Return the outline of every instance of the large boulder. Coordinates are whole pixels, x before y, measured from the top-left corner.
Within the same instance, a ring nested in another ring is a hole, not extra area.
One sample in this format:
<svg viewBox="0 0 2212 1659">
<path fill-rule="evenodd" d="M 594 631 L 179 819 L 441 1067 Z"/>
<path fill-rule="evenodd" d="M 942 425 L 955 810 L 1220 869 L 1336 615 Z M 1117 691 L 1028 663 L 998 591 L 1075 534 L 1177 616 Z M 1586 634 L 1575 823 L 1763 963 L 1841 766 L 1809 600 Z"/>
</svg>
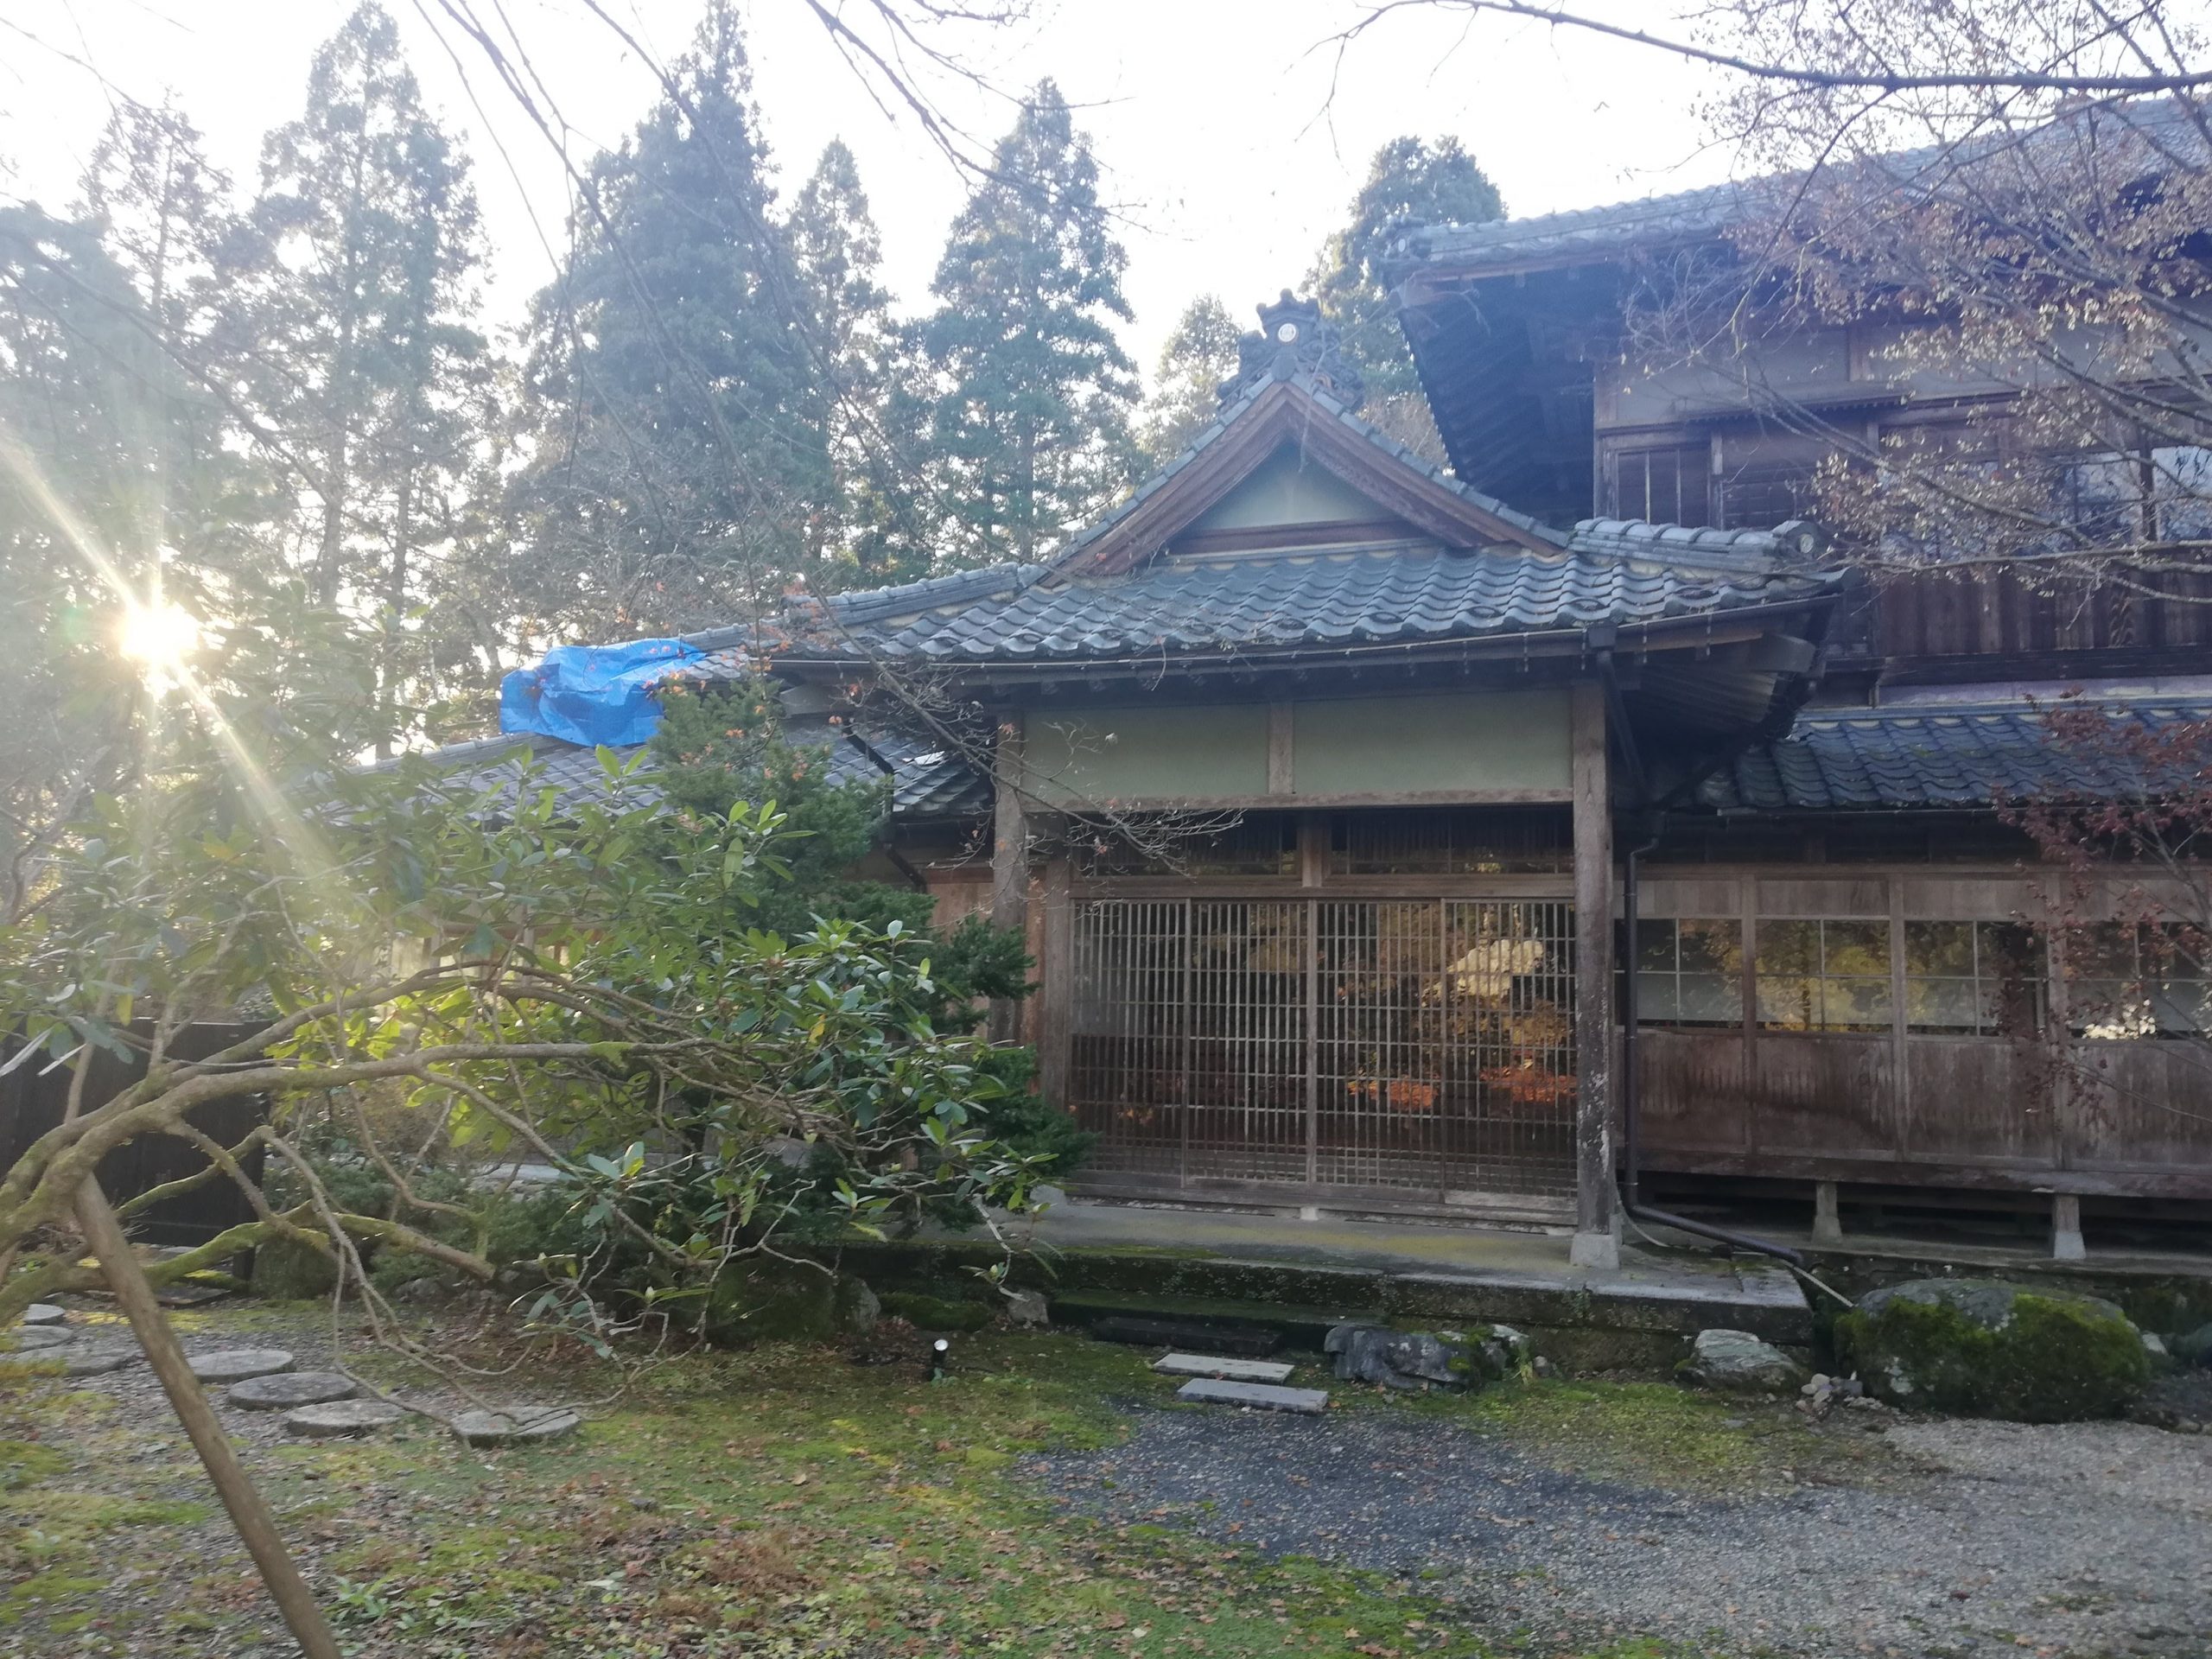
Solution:
<svg viewBox="0 0 2212 1659">
<path fill-rule="evenodd" d="M 2136 1326 L 2109 1300 L 2054 1287 L 2031 1287 L 1986 1279 L 1934 1279 L 1911 1281 L 1872 1292 L 1835 1321 L 1834 1336 L 1839 1354 L 1877 1397 L 1896 1406 L 2032 1421 L 2055 1421 L 2119 1415 L 2142 1393 L 2153 1367 Z"/>
<path fill-rule="evenodd" d="M 2201 1367 L 2212 1367 L 2212 1322 L 2209 1322 L 2193 1330 L 2176 1336 L 2167 1345 L 2173 1358 L 2179 1363 Z"/>
<path fill-rule="evenodd" d="M 764 1340 L 830 1341 L 868 1333 L 882 1310 L 874 1294 L 861 1281 L 805 1262 L 760 1255 L 734 1262 L 719 1275 L 709 1294 L 705 1335 L 716 1344 L 735 1345 Z"/>
<path fill-rule="evenodd" d="M 1382 1325 L 1354 1321 L 1333 1326 L 1325 1340 L 1325 1351 L 1334 1358 L 1334 1375 L 1344 1381 L 1369 1382 L 1405 1390 L 1433 1389 L 1463 1389 L 1522 1373 L 1534 1359 L 1529 1338 L 1510 1327 L 1499 1325 L 1433 1332 L 1402 1332 Z"/>
<path fill-rule="evenodd" d="M 1751 1393 L 1783 1393 L 1801 1388 L 1808 1382 L 1808 1370 L 1784 1351 L 1748 1332 L 1727 1328 L 1710 1328 L 1697 1333 L 1691 1355 L 1677 1366 L 1677 1374 L 1687 1382 L 1712 1390 Z"/>
</svg>

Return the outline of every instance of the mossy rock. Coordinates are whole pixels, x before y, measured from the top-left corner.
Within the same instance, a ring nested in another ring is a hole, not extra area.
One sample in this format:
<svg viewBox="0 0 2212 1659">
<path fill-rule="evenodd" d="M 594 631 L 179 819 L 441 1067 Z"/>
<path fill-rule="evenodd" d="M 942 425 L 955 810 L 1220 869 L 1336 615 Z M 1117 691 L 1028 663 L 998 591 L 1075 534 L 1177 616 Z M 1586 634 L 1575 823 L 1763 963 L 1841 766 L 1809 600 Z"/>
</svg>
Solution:
<svg viewBox="0 0 2212 1659">
<path fill-rule="evenodd" d="M 2151 1378 L 2152 1362 L 2138 1332 L 2114 1305 L 2101 1299 L 2055 1289 L 2032 1289 L 1989 1279 L 1921 1280 L 1874 1292 L 1835 1322 L 1834 1337 L 1839 1355 L 1875 1395 L 1896 1406 L 2027 1421 L 2057 1421 L 2119 1415 L 2138 1397 Z"/>
<path fill-rule="evenodd" d="M 883 1313 L 904 1319 L 919 1330 L 937 1332 L 971 1332 L 982 1330 L 993 1323 L 993 1310 L 979 1303 L 950 1300 L 914 1292 L 888 1292 L 880 1299 Z"/>
<path fill-rule="evenodd" d="M 255 1248 L 251 1284 L 252 1294 L 263 1299 L 283 1300 L 329 1298 L 338 1285 L 338 1268 L 333 1255 L 293 1237 L 277 1237 Z"/>
<path fill-rule="evenodd" d="M 807 1263 L 756 1257 L 732 1264 L 717 1279 L 709 1298 L 703 1332 L 712 1344 L 734 1346 L 766 1340 L 828 1341 L 863 1331 L 873 1323 L 872 1298 L 860 1281 L 842 1277 Z"/>
</svg>

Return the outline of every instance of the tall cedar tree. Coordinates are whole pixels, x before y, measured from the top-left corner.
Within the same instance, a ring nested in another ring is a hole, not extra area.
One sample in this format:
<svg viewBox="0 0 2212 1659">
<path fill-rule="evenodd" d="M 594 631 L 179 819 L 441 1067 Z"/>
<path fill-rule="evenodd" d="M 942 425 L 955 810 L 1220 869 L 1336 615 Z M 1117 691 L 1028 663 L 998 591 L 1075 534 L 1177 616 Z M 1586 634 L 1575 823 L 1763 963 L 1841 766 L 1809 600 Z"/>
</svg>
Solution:
<svg viewBox="0 0 2212 1659">
<path fill-rule="evenodd" d="M 810 520 L 829 498 L 831 469 L 818 395 L 823 372 L 789 236 L 774 218 L 746 54 L 734 6 L 717 0 L 673 75 L 674 88 L 621 146 L 594 162 L 566 269 L 535 301 L 525 421 L 534 453 L 513 493 L 520 524 L 510 576 L 523 615 L 551 630 L 601 638 L 685 630 L 741 620 L 775 598 L 806 565 Z"/>
<path fill-rule="evenodd" d="M 1344 351 L 1363 376 L 1369 417 L 1414 447 L 1440 460 L 1441 452 L 1381 267 L 1381 259 L 1395 222 L 1478 223 L 1503 216 L 1503 201 L 1497 188 L 1453 137 L 1430 141 L 1402 136 L 1376 150 L 1345 226 L 1329 238 L 1308 280 L 1318 304 L 1339 329 Z"/>
<path fill-rule="evenodd" d="M 1136 391 L 1134 371 L 1113 325 L 1132 315 L 1120 285 L 1127 253 L 1109 233 L 1089 141 L 1075 132 L 1066 101 L 1051 80 L 1041 81 L 995 156 L 994 167 L 956 221 L 931 288 L 941 305 L 925 326 L 926 351 L 943 385 L 932 421 L 949 521 L 944 559 L 956 567 L 1038 556 L 1056 537 L 1098 514 L 1128 484 L 1134 450 L 1128 424 Z"/>
<path fill-rule="evenodd" d="M 250 339 L 239 341 L 261 411 L 302 466 L 312 499 L 310 588 L 316 603 L 374 617 L 380 634 L 378 704 L 393 736 L 406 721 L 410 683 L 419 690 L 423 645 L 409 621 L 423 594 L 429 550 L 444 542 L 474 447 L 470 401 L 485 372 L 486 341 L 468 322 L 482 245 L 466 158 L 426 111 L 391 17 L 373 3 L 362 4 L 312 60 L 304 114 L 264 140 L 261 191 L 251 214 Z"/>
<path fill-rule="evenodd" d="M 1180 451 L 1217 413 L 1220 385 L 1237 372 L 1240 331 L 1220 297 L 1207 294 L 1191 302 L 1162 348 L 1140 425 L 1140 447 L 1147 465 L 1160 467 Z"/>
<path fill-rule="evenodd" d="M 927 552 L 909 481 L 921 470 L 920 435 L 899 417 L 913 402 L 910 388 L 915 372 L 910 340 L 890 315 L 890 293 L 880 284 L 881 242 L 850 149 L 833 139 L 794 200 L 785 225 L 810 313 L 817 369 L 807 395 L 807 414 L 828 461 L 827 490 L 805 522 L 803 575 L 816 593 L 872 585 L 925 575 Z"/>
</svg>

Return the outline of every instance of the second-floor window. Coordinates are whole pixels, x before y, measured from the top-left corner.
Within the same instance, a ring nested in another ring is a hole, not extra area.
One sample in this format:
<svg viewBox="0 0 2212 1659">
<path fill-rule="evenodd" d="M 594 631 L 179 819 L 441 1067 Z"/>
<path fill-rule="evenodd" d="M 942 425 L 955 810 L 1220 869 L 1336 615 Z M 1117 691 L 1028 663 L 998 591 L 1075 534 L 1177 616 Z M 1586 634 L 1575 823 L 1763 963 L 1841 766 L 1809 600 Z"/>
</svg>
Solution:
<svg viewBox="0 0 2212 1659">
<path fill-rule="evenodd" d="M 1696 526 L 1711 523 L 1709 503 L 1710 453 L 1707 444 L 1641 448 L 1615 453 L 1613 512 L 1623 518 Z"/>
</svg>

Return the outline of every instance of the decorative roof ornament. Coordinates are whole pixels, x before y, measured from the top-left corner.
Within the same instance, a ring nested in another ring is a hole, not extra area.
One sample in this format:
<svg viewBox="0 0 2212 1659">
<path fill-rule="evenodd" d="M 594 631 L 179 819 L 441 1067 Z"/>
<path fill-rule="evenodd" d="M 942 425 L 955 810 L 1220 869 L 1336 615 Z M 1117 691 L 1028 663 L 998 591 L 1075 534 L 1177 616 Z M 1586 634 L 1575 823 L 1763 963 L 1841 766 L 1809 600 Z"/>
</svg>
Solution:
<svg viewBox="0 0 2212 1659">
<path fill-rule="evenodd" d="M 1339 331 L 1313 302 L 1298 300 L 1286 289 L 1275 302 L 1257 307 L 1262 329 L 1240 337 L 1238 373 L 1221 384 L 1217 395 L 1224 407 L 1269 379 L 1309 378 L 1349 410 L 1357 410 L 1363 398 L 1363 382 L 1357 368 L 1343 353 Z"/>
</svg>

